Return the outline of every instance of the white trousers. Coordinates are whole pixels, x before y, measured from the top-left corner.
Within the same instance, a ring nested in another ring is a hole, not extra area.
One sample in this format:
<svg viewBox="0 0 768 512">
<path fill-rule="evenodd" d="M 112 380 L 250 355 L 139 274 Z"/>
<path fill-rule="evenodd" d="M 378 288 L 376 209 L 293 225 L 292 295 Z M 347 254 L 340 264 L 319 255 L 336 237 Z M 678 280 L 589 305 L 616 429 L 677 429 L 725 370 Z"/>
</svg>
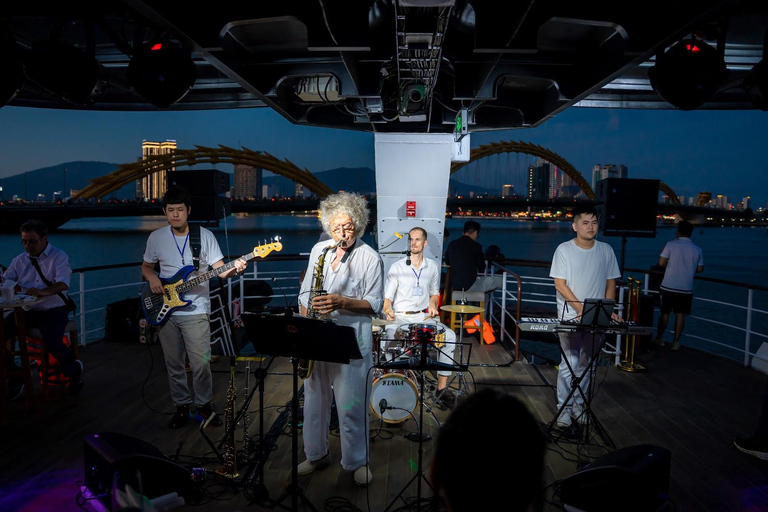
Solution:
<svg viewBox="0 0 768 512">
<path fill-rule="evenodd" d="M 573 376 L 581 376 L 585 371 L 593 354 L 599 349 L 602 341 L 602 335 L 591 333 L 560 333 L 559 338 L 563 353 L 558 373 L 557 388 L 558 410 L 562 407 L 572 390 Z M 578 417 L 583 412 L 584 396 L 588 396 L 589 384 L 596 367 L 593 365 L 590 372 L 587 372 L 580 384 L 581 392 L 577 389 L 568 401 L 564 412 Z"/>
<path fill-rule="evenodd" d="M 371 351 L 364 351 L 362 360 L 353 360 L 348 364 L 344 364 L 315 361 L 312 373 L 304 382 L 304 419 L 303 432 L 304 450 L 308 460 L 317 461 L 330 451 L 328 438 L 331 418 L 331 408 L 334 396 L 338 415 L 342 456 L 340 465 L 346 470 L 352 471 L 367 463 L 369 419 L 369 400 L 372 378 L 370 371 L 373 365 Z"/>
</svg>

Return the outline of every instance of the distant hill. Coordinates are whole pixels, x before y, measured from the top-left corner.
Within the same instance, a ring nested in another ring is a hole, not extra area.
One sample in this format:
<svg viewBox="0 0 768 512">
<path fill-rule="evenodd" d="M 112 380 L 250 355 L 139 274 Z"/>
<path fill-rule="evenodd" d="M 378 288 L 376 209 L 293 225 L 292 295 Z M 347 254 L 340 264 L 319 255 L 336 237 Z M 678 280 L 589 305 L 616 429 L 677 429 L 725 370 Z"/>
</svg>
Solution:
<svg viewBox="0 0 768 512">
<path fill-rule="evenodd" d="M 35 170 L 9 177 L 0 179 L 0 184 L 3 190 L 2 194 L 4 199 L 9 199 L 15 195 L 30 201 L 35 200 L 38 194 L 44 194 L 45 200 L 50 201 L 55 191 L 62 191 L 62 197 L 69 197 L 69 191 L 82 189 L 89 184 L 89 180 L 108 174 L 116 170 L 118 164 L 93 161 L 75 161 Z M 109 195 L 121 199 L 130 199 L 135 195 L 135 185 L 129 184 Z"/>
<path fill-rule="evenodd" d="M 62 197 L 69 197 L 69 191 L 82 189 L 93 179 L 113 172 L 119 164 L 93 161 L 75 161 L 30 171 L 22 174 L 0 179 L 3 199 L 9 199 L 15 195 L 31 201 L 36 199 L 38 194 L 44 194 L 46 200 L 51 201 L 54 191 L 62 191 Z M 317 177 L 334 191 L 343 190 L 365 194 L 369 194 L 375 192 L 375 170 L 366 167 L 358 168 L 343 167 L 315 173 Z M 479 194 L 498 194 L 498 191 L 479 186 L 462 183 L 451 179 L 450 184 L 450 194 L 468 195 L 470 191 Z M 280 196 L 294 196 L 295 184 L 285 177 L 273 175 L 264 178 L 264 185 L 276 185 Z M 135 194 L 135 183 L 130 183 L 110 194 L 108 198 L 133 199 Z"/>
<path fill-rule="evenodd" d="M 343 190 L 365 194 L 375 193 L 375 171 L 364 166 L 363 168 L 338 168 L 316 173 L 316 177 L 335 191 Z M 487 194 L 498 195 L 500 191 L 476 185 L 464 183 L 451 179 L 449 188 L 451 194 L 469 195 L 471 191 L 476 195 Z M 281 196 L 292 196 L 295 190 L 293 182 L 281 176 L 264 177 L 264 185 L 276 185 Z"/>
<path fill-rule="evenodd" d="M 371 193 L 375 191 L 375 174 L 373 170 L 367 167 L 359 168 L 349 168 L 343 167 L 315 173 L 316 177 L 335 191 L 342 190 L 366 194 Z M 294 195 L 295 189 L 294 182 L 282 176 L 269 176 L 264 178 L 263 184 L 268 186 L 275 185 L 280 195 L 285 197 Z"/>
</svg>

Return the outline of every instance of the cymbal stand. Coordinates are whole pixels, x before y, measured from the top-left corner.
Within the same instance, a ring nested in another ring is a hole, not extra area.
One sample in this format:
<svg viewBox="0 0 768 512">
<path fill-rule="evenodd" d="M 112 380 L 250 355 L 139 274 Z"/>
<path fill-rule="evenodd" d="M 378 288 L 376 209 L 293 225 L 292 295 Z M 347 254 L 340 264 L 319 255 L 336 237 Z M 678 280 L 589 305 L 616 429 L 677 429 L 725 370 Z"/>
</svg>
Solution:
<svg viewBox="0 0 768 512">
<path fill-rule="evenodd" d="M 461 395 L 470 395 L 469 386 L 463 372 L 460 370 L 454 373 L 444 389 L 437 393 L 435 397 L 436 403 L 441 397 L 445 390 L 449 388 L 452 383 L 458 378 L 458 390 L 456 394 L 457 401 Z M 460 330 L 458 343 L 459 353 L 458 363 L 462 364 L 464 360 L 463 355 L 463 350 L 464 342 L 463 344 L 464 322 L 465 320 L 462 316 L 470 313 L 458 313 L 460 320 Z M 480 330 L 483 329 L 481 325 Z"/>
<path fill-rule="evenodd" d="M 424 372 L 428 369 L 427 358 L 427 336 L 421 336 L 421 346 L 420 363 L 418 369 L 420 369 L 419 376 L 420 407 L 419 418 L 419 428 L 418 437 L 413 433 L 405 437 L 411 440 L 418 439 L 418 454 L 417 473 L 407 482 L 403 488 L 387 507 L 384 512 L 388 512 L 399 498 L 408 503 L 401 497 L 415 479 L 417 482 L 417 510 L 421 510 L 422 479 L 426 482 L 434 494 L 435 492 L 423 471 L 423 441 L 432 439 L 430 435 L 423 433 L 424 405 Z"/>
</svg>

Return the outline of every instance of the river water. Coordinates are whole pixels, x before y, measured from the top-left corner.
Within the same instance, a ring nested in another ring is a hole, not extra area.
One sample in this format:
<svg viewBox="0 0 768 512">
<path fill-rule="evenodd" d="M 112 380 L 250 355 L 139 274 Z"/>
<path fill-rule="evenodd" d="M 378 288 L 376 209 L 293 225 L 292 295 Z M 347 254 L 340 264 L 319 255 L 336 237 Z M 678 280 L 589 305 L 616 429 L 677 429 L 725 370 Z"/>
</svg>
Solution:
<svg viewBox="0 0 768 512">
<path fill-rule="evenodd" d="M 149 231 L 166 225 L 164 216 L 111 219 L 88 219 L 71 221 L 50 236 L 50 242 L 68 253 L 73 268 L 126 263 L 140 263 Z M 764 228 L 734 227 L 701 227 L 694 232 L 693 239 L 704 251 L 705 271 L 702 276 L 749 284 L 768 285 L 768 234 Z M 218 239 L 223 253 L 235 256 L 246 253 L 277 235 L 281 237 L 284 254 L 308 253 L 320 233 L 318 220 L 315 216 L 260 215 L 256 216 L 230 216 L 213 230 Z M 489 219 L 481 220 L 482 228 L 479 240 L 484 247 L 493 244 L 498 245 L 506 258 L 550 261 L 556 246 L 574 236 L 570 223 L 555 221 L 526 221 Z M 657 261 L 664 244 L 675 236 L 674 226 L 659 226 L 656 238 L 635 238 L 603 237 L 614 249 L 620 264 L 625 268 L 647 269 Z M 100 272 L 95 278 L 89 277 L 88 288 L 120 282 L 133 282 L 137 285 L 120 290 L 121 298 L 135 295 L 140 288 L 140 270 L 136 268 Z M 747 302 L 746 290 L 706 282 L 696 281 L 696 296 L 719 300 L 744 306 Z M 693 314 L 744 325 L 745 309 L 695 300 Z M 22 251 L 18 235 L 0 233 L 0 263 L 7 265 L 13 257 Z M 447 219 L 446 226 L 450 233 L 445 243 L 461 235 L 464 219 Z M 690 319 L 685 333 L 712 337 L 711 326 L 705 325 L 698 326 Z M 744 333 L 731 331 L 717 334 L 731 345 L 744 345 Z M 106 302 L 116 300 L 114 291 L 91 295 L 89 301 Z M 547 276 L 547 269 L 513 268 L 521 275 Z M 759 309 L 768 310 L 768 293 L 756 293 L 753 299 Z M 768 333 L 764 315 L 755 315 L 756 331 Z M 742 358 L 735 351 L 710 347 L 706 349 L 737 359 Z M 307 263 L 283 262 L 280 268 L 302 269 Z M 751 350 L 755 350 L 764 339 L 753 335 Z M 371 234 L 365 234 L 364 240 L 375 247 Z"/>
</svg>

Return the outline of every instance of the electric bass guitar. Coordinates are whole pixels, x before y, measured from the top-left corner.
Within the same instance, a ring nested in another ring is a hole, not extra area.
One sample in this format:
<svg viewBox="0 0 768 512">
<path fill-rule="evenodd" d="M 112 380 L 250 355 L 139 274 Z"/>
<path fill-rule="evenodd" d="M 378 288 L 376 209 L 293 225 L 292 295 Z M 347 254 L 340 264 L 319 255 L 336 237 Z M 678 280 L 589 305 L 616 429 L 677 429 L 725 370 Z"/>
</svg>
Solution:
<svg viewBox="0 0 768 512">
<path fill-rule="evenodd" d="M 141 298 L 142 307 L 146 320 L 153 325 L 161 325 L 174 310 L 190 305 L 191 301 L 184 299 L 184 294 L 196 286 L 233 268 L 237 259 L 249 261 L 258 257 L 264 258 L 273 251 L 278 252 L 282 250 L 282 245 L 279 237 L 275 237 L 274 242 L 255 247 L 252 252 L 248 253 L 217 268 L 188 279 L 194 269 L 193 265 L 182 267 L 175 275 L 169 278 L 159 278 L 164 288 L 164 293 L 154 294 L 147 281 L 142 291 Z"/>
</svg>

